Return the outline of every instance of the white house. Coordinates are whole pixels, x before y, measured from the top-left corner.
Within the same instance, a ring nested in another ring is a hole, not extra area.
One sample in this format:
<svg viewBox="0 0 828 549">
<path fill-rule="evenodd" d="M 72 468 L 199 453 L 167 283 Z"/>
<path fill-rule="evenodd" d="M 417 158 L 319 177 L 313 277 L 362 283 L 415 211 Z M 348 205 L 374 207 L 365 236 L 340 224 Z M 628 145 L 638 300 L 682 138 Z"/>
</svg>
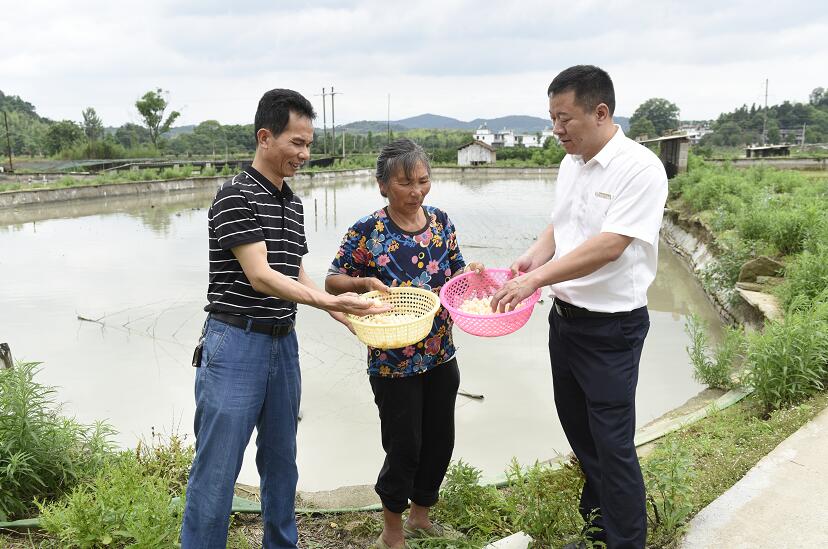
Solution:
<svg viewBox="0 0 828 549">
<path fill-rule="evenodd" d="M 552 128 L 547 128 L 541 131 L 540 145 L 541 147 L 545 145 L 546 141 L 551 138 L 555 139 L 554 133 Z"/>
<path fill-rule="evenodd" d="M 713 132 L 710 126 L 709 122 L 703 122 L 701 123 L 685 123 L 680 126 L 676 133 L 684 133 L 688 138 L 691 145 L 698 144 L 700 140 L 703 136 Z"/>
<path fill-rule="evenodd" d="M 475 141 L 479 141 L 484 143 L 490 146 L 494 145 L 495 138 L 495 134 L 491 132 L 488 128 L 486 123 L 484 122 L 476 131 L 473 137 Z"/>
<path fill-rule="evenodd" d="M 516 136 L 516 143 L 525 147 L 541 147 L 537 134 L 522 134 Z"/>
<path fill-rule="evenodd" d="M 494 148 L 482 140 L 475 140 L 459 147 L 458 148 L 458 158 L 457 163 L 461 166 L 471 166 L 485 164 L 493 164 L 496 160 L 496 152 Z"/>
<path fill-rule="evenodd" d="M 474 140 L 484 143 L 492 147 L 514 147 L 518 145 L 526 147 L 542 147 L 545 141 L 546 137 L 538 138 L 537 134 L 516 134 L 513 130 L 505 128 L 497 132 L 493 132 L 488 128 L 486 123 L 483 123 L 475 132 L 473 136 Z M 552 135 L 551 130 L 548 131 L 548 135 Z M 544 135 L 546 135 L 547 130 L 544 130 Z"/>
<path fill-rule="evenodd" d="M 513 131 L 505 128 L 499 132 L 496 132 L 494 141 L 493 146 L 510 147 L 515 147 L 515 135 Z"/>
</svg>

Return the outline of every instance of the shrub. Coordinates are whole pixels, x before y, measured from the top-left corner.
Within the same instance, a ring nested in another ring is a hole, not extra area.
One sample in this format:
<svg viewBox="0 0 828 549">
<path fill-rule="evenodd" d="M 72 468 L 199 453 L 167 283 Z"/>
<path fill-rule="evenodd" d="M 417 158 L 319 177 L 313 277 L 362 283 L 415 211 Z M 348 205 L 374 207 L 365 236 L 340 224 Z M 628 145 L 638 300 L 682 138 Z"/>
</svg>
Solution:
<svg viewBox="0 0 828 549">
<path fill-rule="evenodd" d="M 785 267 L 785 281 L 777 290 L 785 309 L 789 310 L 796 299 L 814 300 L 828 288 L 828 244 L 818 243 L 815 247 L 815 251 L 806 251 L 790 261 Z"/>
<path fill-rule="evenodd" d="M 160 174 L 160 179 L 164 180 L 175 179 L 181 177 L 180 170 L 172 168 L 164 168 Z"/>
<path fill-rule="evenodd" d="M 828 370 L 828 303 L 822 302 L 811 306 L 793 307 L 783 321 L 767 323 L 764 332 L 753 334 L 749 341 L 747 361 L 751 368 L 746 375 L 746 382 L 754 389 L 757 396 L 768 411 L 795 404 L 823 389 Z"/>
<path fill-rule="evenodd" d="M 734 290 L 742 265 L 756 254 L 750 245 L 742 241 L 726 242 L 720 238 L 721 249 L 716 258 L 700 272 L 701 283 L 709 293 L 724 292 L 731 295 L 735 294 Z"/>
<path fill-rule="evenodd" d="M 109 439 L 114 431 L 103 422 L 90 427 L 60 415 L 59 406 L 55 404 L 55 389 L 36 383 L 37 363 L 18 363 L 14 369 L 0 369 L 0 487 L 0 520 L 19 518 L 34 510 L 34 499 L 56 498 L 98 469 L 112 447 Z"/>
<path fill-rule="evenodd" d="M 440 494 L 440 499 L 434 509 L 435 520 L 446 522 L 466 534 L 469 538 L 487 541 L 496 533 L 506 530 L 506 520 L 501 510 L 504 503 L 503 495 L 493 486 L 483 486 L 479 484 L 481 474 L 479 470 L 461 460 L 452 464 L 447 472 L 444 484 Z"/>
<path fill-rule="evenodd" d="M 142 468 L 145 475 L 163 479 L 169 487 L 170 495 L 175 496 L 181 495 L 186 487 L 190 469 L 194 455 L 194 448 L 184 444 L 184 439 L 175 433 L 165 438 L 152 428 L 150 441 L 139 440 L 134 453 L 138 465 Z"/>
<path fill-rule="evenodd" d="M 686 348 L 689 357 L 694 368 L 694 379 L 712 388 L 729 389 L 733 387 L 734 383 L 731 376 L 736 361 L 741 357 L 744 347 L 744 335 L 742 329 L 729 327 L 724 332 L 722 341 L 711 354 L 709 346 L 706 324 L 697 315 L 691 314 L 684 328 L 690 339 L 690 343 Z"/>
<path fill-rule="evenodd" d="M 673 437 L 669 437 L 657 446 L 656 450 L 642 465 L 642 473 L 644 477 L 647 492 L 648 514 L 651 530 L 651 543 L 661 546 L 676 539 L 681 532 L 681 528 L 693 511 L 693 494 L 692 483 L 695 476 L 691 453 Z"/>
<path fill-rule="evenodd" d="M 714 370 L 721 372 L 726 373 L 726 381 L 719 387 L 723 389 L 729 389 L 736 385 L 733 381 L 732 374 L 738 367 L 744 358 L 744 354 L 746 350 L 746 339 L 743 327 L 741 326 L 734 327 L 729 326 L 724 329 L 721 343 L 716 347 L 713 357 Z"/>
<path fill-rule="evenodd" d="M 106 546 L 120 547 L 125 545 L 137 549 L 152 549 L 177 546 L 183 509 L 183 502 L 172 503 L 169 482 L 160 477 L 147 475 L 145 468 L 131 452 L 125 452 L 109 460 L 90 483 L 77 485 L 63 500 L 41 506 L 41 526 L 58 539 L 60 546 L 87 548 Z"/>
<path fill-rule="evenodd" d="M 584 480 L 579 464 L 574 458 L 560 469 L 554 470 L 536 463 L 532 466 L 524 469 L 514 460 L 506 474 L 510 485 L 506 498 L 510 516 L 516 531 L 521 530 L 533 537 L 538 547 L 558 547 L 570 542 L 582 541 L 587 544 L 586 534 L 582 532 L 584 522 L 579 512 L 579 502 Z"/>
<path fill-rule="evenodd" d="M 771 219 L 770 223 L 771 231 L 770 242 L 784 255 L 796 254 L 802 251 L 811 232 L 818 223 L 819 214 L 815 207 L 806 207 L 791 209 L 779 209 Z"/>
</svg>

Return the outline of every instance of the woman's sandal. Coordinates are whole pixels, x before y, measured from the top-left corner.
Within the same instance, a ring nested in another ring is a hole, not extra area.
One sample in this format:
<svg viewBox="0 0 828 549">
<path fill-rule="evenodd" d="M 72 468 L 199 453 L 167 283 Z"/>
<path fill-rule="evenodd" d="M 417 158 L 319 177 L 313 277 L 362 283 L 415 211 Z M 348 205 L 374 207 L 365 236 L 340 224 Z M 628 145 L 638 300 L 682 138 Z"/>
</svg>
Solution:
<svg viewBox="0 0 828 549">
<path fill-rule="evenodd" d="M 429 528 L 413 528 L 406 521 L 403 526 L 404 538 L 409 539 L 436 538 L 456 539 L 460 537 L 460 534 L 456 531 L 449 527 L 446 527 L 433 521 Z"/>
<path fill-rule="evenodd" d="M 369 549 L 392 549 L 391 546 L 386 543 L 383 539 L 381 534 L 380 534 L 374 544 L 369 547 Z M 410 548 L 406 542 L 403 547 L 406 549 Z"/>
</svg>

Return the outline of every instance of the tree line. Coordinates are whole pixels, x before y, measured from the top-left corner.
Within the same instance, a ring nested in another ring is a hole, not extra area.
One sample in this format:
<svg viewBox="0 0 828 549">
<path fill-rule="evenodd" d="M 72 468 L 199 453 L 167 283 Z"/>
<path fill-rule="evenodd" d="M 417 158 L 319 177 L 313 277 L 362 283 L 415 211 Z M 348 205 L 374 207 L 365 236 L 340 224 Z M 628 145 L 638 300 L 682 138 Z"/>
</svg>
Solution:
<svg viewBox="0 0 828 549">
<path fill-rule="evenodd" d="M 154 157 L 163 155 L 229 157 L 253 154 L 256 144 L 252 124 L 221 124 L 215 120 L 207 120 L 193 127 L 172 128 L 181 113 L 170 109 L 167 92 L 159 88 L 145 92 L 134 104 L 142 123 L 126 123 L 116 128 L 106 128 L 93 106 L 81 111 L 81 123 L 70 120 L 53 121 L 38 115 L 34 106 L 17 96 L 6 95 L 0 90 L 0 110 L 6 113 L 9 125 L 11 149 L 14 155 L 59 157 L 69 159 Z M 828 142 L 828 90 L 820 87 L 811 92 L 808 103 L 785 102 L 767 108 L 745 105 L 729 113 L 723 113 L 710 125 L 713 132 L 702 139 L 702 146 L 738 146 L 756 142 L 778 143 L 790 139 L 790 133 L 783 130 L 804 129 L 805 142 Z M 342 155 L 344 145 L 345 155 L 375 153 L 394 136 L 405 135 L 420 143 L 437 162 L 453 162 L 456 158 L 456 148 L 472 139 L 472 132 L 463 130 L 411 130 L 391 132 L 360 132 L 338 127 L 335 139 L 330 131 L 326 134 L 317 129 L 313 151 L 314 155 Z M 640 105 L 630 119 L 629 137 L 655 137 L 665 135 L 680 127 L 679 107 L 666 98 L 651 98 Z M 532 154 L 501 149 L 497 157 L 505 159 L 521 159 Z"/>
<path fill-rule="evenodd" d="M 775 144 L 799 142 L 803 130 L 806 143 L 828 143 L 828 90 L 818 86 L 809 95 L 809 103 L 803 103 L 785 101 L 778 105 L 769 106 L 743 105 L 732 112 L 720 114 L 718 118 L 710 123 L 711 132 L 703 137 L 700 144 L 704 146 L 739 146 L 756 143 Z M 640 105 L 630 119 L 629 136 L 634 137 L 660 137 L 678 129 L 680 125 L 678 106 L 664 98 L 651 98 Z"/>
<path fill-rule="evenodd" d="M 0 90 L 0 111 L 7 112 L 10 126 L 11 146 L 14 155 L 59 157 L 67 159 L 153 157 L 163 155 L 229 157 L 253 154 L 256 144 L 253 124 L 222 124 L 215 120 L 207 120 L 193 127 L 171 128 L 180 115 L 178 111 L 170 110 L 166 92 L 159 88 L 147 92 L 134 103 L 142 124 L 126 123 L 116 128 L 106 128 L 93 106 L 81 111 L 81 123 L 70 120 L 53 121 L 38 115 L 34 106 L 16 96 L 7 96 Z M 337 128 L 336 135 L 330 130 L 316 129 L 313 155 L 341 156 L 344 150 L 346 155 L 375 153 L 391 139 L 404 134 L 422 144 L 438 162 L 456 161 L 456 148 L 472 139 L 472 132 L 456 130 L 412 130 L 389 132 L 358 132 L 345 128 Z"/>
</svg>

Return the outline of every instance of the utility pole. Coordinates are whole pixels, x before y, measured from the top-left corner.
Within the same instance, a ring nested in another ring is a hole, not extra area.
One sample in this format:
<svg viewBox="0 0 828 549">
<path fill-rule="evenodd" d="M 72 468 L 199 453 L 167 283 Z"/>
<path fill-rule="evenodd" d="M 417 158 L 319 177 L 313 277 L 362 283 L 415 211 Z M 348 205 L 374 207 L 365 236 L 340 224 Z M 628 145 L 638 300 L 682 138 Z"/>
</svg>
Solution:
<svg viewBox="0 0 828 549">
<path fill-rule="evenodd" d="M 323 87 L 321 96 L 323 103 L 323 154 L 327 155 L 327 137 L 326 114 L 326 96 L 327 96 L 325 87 Z M 319 96 L 319 94 L 316 95 Z"/>
<path fill-rule="evenodd" d="M 767 112 L 768 106 L 767 108 L 768 86 L 768 79 L 766 79 L 765 86 L 765 99 L 763 115 L 762 143 L 763 147 L 766 143 L 766 138 L 767 116 Z"/>
<path fill-rule="evenodd" d="M 390 143 L 391 139 L 390 120 L 390 92 L 387 97 L 387 130 L 388 142 Z"/>
<path fill-rule="evenodd" d="M 336 151 L 336 146 L 335 123 L 335 108 L 334 104 L 335 96 L 336 95 L 342 94 L 342 92 L 334 92 L 334 88 L 332 85 L 330 94 L 331 98 L 332 106 L 332 151 Z"/>
<path fill-rule="evenodd" d="M 805 139 L 806 123 L 803 123 L 802 133 L 801 140 L 801 146 L 804 146 L 805 144 Z"/>
<path fill-rule="evenodd" d="M 9 158 L 10 172 L 14 173 L 13 163 L 12 152 L 10 140 L 10 135 L 8 121 L 6 111 L 3 111 L 3 113 L 5 124 L 7 140 L 7 149 Z"/>
</svg>

